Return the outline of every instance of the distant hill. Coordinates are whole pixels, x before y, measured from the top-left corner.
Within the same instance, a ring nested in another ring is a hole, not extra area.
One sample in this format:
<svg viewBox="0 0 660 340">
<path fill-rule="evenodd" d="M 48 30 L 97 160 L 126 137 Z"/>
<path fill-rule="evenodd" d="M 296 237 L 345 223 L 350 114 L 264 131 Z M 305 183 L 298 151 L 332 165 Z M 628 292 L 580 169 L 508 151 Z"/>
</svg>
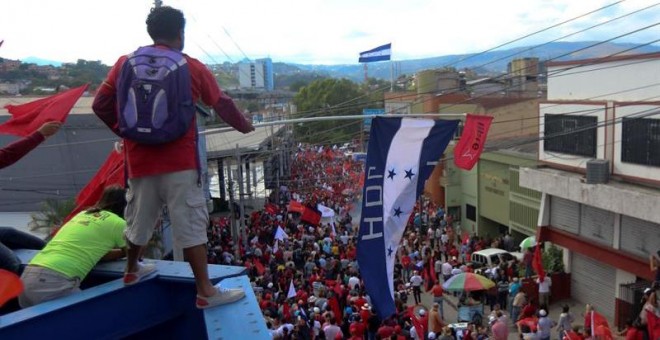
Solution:
<svg viewBox="0 0 660 340">
<path fill-rule="evenodd" d="M 31 56 L 21 60 L 24 63 L 29 63 L 36 64 L 41 66 L 50 65 L 57 67 L 60 67 L 63 63 L 59 61 L 56 61 L 44 59 L 36 57 Z"/>
<path fill-rule="evenodd" d="M 458 68 L 470 68 L 481 74 L 498 74 L 507 71 L 507 65 L 512 59 L 524 57 L 537 57 L 542 61 L 546 60 L 561 61 L 602 57 L 623 51 L 627 51 L 621 54 L 636 54 L 660 52 L 660 46 L 653 45 L 636 48 L 637 44 L 627 43 L 604 43 L 591 48 L 587 48 L 598 42 L 554 42 L 538 47 L 526 46 L 503 50 L 498 50 L 477 54 L 448 55 L 428 58 L 396 61 L 399 75 L 404 74 L 410 75 L 425 69 L 441 68 L 446 66 Z M 288 77 L 292 83 L 299 75 L 307 79 L 320 76 L 338 78 L 345 78 L 357 81 L 362 81 L 364 77 L 363 64 L 327 65 L 305 65 L 278 61 L 273 63 L 274 72 L 277 77 Z M 391 62 L 386 62 L 368 63 L 368 76 L 388 80 L 390 76 Z M 28 57 L 22 62 L 43 65 L 61 66 L 62 62 L 55 61 L 33 57 Z"/>
<path fill-rule="evenodd" d="M 429 58 L 397 61 L 399 69 L 399 74 L 412 74 L 425 69 L 441 68 L 447 66 L 458 68 L 471 68 L 481 74 L 486 73 L 501 73 L 507 71 L 507 65 L 512 59 L 526 57 L 537 57 L 542 61 L 546 60 L 559 61 L 604 57 L 623 51 L 621 55 L 660 52 L 660 46 L 653 45 L 636 48 L 637 44 L 627 43 L 606 43 L 590 48 L 586 48 L 598 42 L 556 42 L 537 47 L 520 47 L 511 49 L 491 51 L 481 54 L 448 55 Z M 356 81 L 361 81 L 364 77 L 363 65 L 359 64 L 347 65 L 305 65 L 293 64 L 301 70 L 323 74 L 338 78 L 346 78 Z M 390 62 L 368 63 L 368 76 L 383 79 L 390 79 Z"/>
</svg>

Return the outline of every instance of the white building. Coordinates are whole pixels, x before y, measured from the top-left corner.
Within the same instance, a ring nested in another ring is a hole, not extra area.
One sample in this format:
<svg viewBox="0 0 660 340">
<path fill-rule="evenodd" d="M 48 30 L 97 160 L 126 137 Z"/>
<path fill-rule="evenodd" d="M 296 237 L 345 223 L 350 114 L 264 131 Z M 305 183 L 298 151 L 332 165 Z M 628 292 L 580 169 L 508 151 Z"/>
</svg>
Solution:
<svg viewBox="0 0 660 340">
<path fill-rule="evenodd" d="M 620 302 L 636 303 L 621 294 L 621 286 L 637 282 L 652 281 L 654 277 L 649 268 L 649 255 L 660 250 L 660 143 L 660 53 L 575 61 L 547 63 L 547 100 L 539 105 L 539 134 L 543 139 L 539 144 L 539 162 L 544 165 L 536 169 L 520 168 L 520 185 L 543 193 L 539 219 L 541 239 L 563 247 L 566 269 L 571 272 L 571 293 L 573 298 L 581 302 L 594 304 L 599 311 L 612 320 L 626 317 Z"/>
</svg>

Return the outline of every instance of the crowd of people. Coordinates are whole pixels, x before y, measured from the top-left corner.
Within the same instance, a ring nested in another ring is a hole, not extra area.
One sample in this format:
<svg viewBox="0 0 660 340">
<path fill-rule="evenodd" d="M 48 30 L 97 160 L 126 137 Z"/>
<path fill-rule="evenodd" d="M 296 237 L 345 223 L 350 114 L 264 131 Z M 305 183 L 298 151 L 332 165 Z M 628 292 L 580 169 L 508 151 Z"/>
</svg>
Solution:
<svg viewBox="0 0 660 340">
<path fill-rule="evenodd" d="M 274 339 L 505 339 L 511 335 L 525 339 L 549 339 L 553 329 L 560 339 L 591 339 L 590 325 L 578 329 L 573 327 L 575 318 L 566 305 L 557 320 L 551 319 L 548 307 L 551 280 L 532 278 L 532 251 L 526 251 L 520 261 L 515 257 L 509 261 L 478 267 L 471 260 L 471 253 L 494 247 L 514 252 L 517 248 L 510 233 L 488 238 L 466 234 L 447 212 L 424 198 L 417 203 L 409 220 L 396 258 L 394 275 L 395 299 L 397 313 L 385 319 L 378 316 L 363 285 L 356 257 L 356 249 L 358 226 L 351 215 L 359 188 L 364 165 L 335 148 L 302 147 L 294 154 L 291 182 L 280 190 L 281 198 L 272 197 L 263 210 L 253 212 L 247 219 L 247 239 L 236 244 L 232 242 L 229 218 L 214 218 L 209 229 L 209 263 L 244 265 L 247 269 L 268 327 Z M 471 293 L 447 291 L 441 285 L 453 276 L 465 272 L 476 272 L 496 282 L 494 288 Z M 482 305 L 489 311 L 479 319 L 460 324 L 445 318 L 445 309 L 451 302 L 459 306 Z M 300 214 L 288 211 L 292 200 L 313 210 L 319 203 L 336 211 L 336 218 L 316 223 L 302 220 Z M 526 293 L 522 286 L 525 280 L 534 282 L 538 295 Z M 428 308 L 423 302 L 423 295 L 428 296 Z M 585 313 L 594 310 L 589 306 Z"/>
</svg>

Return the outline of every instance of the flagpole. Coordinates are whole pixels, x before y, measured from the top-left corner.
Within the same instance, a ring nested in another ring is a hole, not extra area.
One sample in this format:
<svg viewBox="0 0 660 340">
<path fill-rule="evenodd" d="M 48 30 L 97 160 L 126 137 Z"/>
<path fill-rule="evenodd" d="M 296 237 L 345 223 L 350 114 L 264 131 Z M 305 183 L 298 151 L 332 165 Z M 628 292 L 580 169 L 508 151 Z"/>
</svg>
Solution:
<svg viewBox="0 0 660 340">
<path fill-rule="evenodd" d="M 364 68 L 364 78 L 365 84 L 369 85 L 368 84 L 368 65 L 367 67 L 368 63 L 366 61 L 364 64 L 363 62 Z"/>
<path fill-rule="evenodd" d="M 393 118 L 426 118 L 440 120 L 446 119 L 449 120 L 464 120 L 467 114 L 465 113 L 456 114 L 448 113 L 411 113 L 409 114 L 390 114 L 364 115 L 329 116 L 324 116 L 301 118 L 283 120 L 279 120 L 254 124 L 255 129 L 256 128 L 279 125 L 303 123 L 324 121 L 347 120 L 372 119 L 376 117 Z M 236 130 L 231 127 L 222 127 L 220 128 L 208 129 L 204 131 L 200 131 L 199 135 L 207 135 L 226 132 Z M 199 106 L 197 110 L 201 110 Z"/>
<path fill-rule="evenodd" d="M 390 92 L 394 92 L 394 77 L 393 64 L 391 60 L 390 61 L 390 69 L 391 83 Z"/>
</svg>

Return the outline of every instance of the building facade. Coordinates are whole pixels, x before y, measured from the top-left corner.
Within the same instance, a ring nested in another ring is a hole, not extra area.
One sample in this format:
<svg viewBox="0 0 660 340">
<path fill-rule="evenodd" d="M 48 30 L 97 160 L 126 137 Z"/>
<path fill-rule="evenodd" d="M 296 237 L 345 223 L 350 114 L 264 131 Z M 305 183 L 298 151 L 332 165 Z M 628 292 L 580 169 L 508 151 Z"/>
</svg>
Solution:
<svg viewBox="0 0 660 340">
<path fill-rule="evenodd" d="M 456 217 L 459 222 L 461 232 L 473 233 L 486 237 L 495 237 L 509 232 L 517 242 L 536 233 L 540 205 L 541 192 L 521 187 L 519 183 L 519 167 L 533 167 L 537 162 L 534 148 L 536 144 L 527 137 L 519 137 L 489 142 L 488 147 L 500 150 L 482 153 L 479 161 L 471 171 L 457 168 L 451 159 L 444 162 L 440 183 L 444 196 L 441 204 L 446 207 L 448 213 Z M 452 155 L 454 144 L 447 148 L 446 155 Z"/>
<path fill-rule="evenodd" d="M 539 104 L 539 163 L 544 164 L 543 168 L 521 168 L 520 183 L 524 187 L 542 192 L 539 220 L 541 238 L 564 248 L 565 268 L 571 272 L 571 293 L 573 298 L 584 303 L 591 303 L 606 316 L 617 321 L 635 315 L 624 315 L 617 301 L 628 298 L 621 295 L 621 287 L 631 284 L 650 284 L 654 276 L 649 267 L 649 256 L 660 249 L 660 192 L 657 188 L 660 183 L 660 104 L 657 100 L 660 75 L 660 53 L 552 63 L 547 64 L 548 100 Z"/>
<path fill-rule="evenodd" d="M 238 64 L 238 69 L 239 87 L 243 89 L 258 89 L 268 91 L 274 91 L 274 80 L 272 60 L 268 58 L 263 59 L 258 59 L 254 61 L 245 61 Z"/>
</svg>

